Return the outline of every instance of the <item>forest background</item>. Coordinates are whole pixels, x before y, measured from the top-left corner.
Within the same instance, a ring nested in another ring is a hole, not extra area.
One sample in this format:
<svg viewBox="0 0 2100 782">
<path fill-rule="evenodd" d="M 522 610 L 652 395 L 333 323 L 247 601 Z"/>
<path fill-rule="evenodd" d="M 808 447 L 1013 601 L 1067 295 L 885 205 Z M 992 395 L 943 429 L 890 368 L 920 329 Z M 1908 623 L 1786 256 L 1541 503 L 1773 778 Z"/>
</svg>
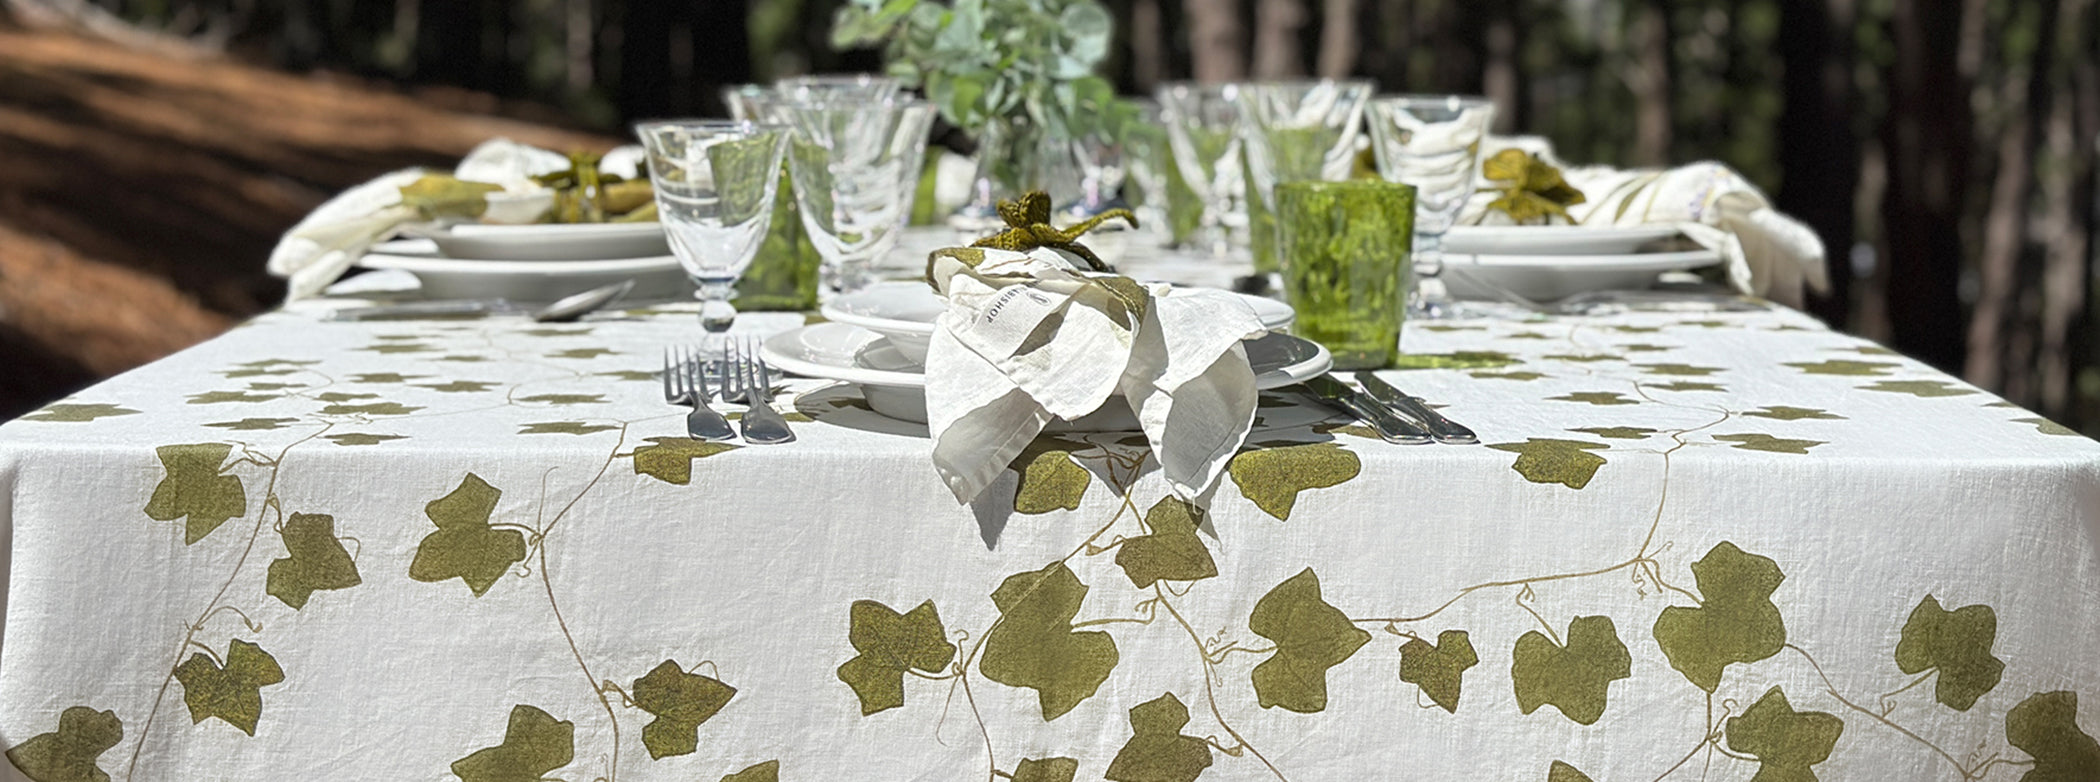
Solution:
<svg viewBox="0 0 2100 782">
<path fill-rule="evenodd" d="M 1383 92 L 1486 94 L 1499 104 L 1498 131 L 1547 136 L 1567 160 L 1642 167 L 1715 159 L 1735 167 L 1819 233 L 1830 253 L 1833 288 L 1808 308 L 1834 327 L 1876 339 L 2084 432 L 2100 432 L 2100 306 L 2096 288 L 2096 148 L 2100 148 L 2100 0 L 1102 0 L 1118 22 L 1105 73 L 1125 94 L 1148 95 L 1162 82 L 1354 76 L 1376 80 Z M 0 367 L 0 419 L 197 340 L 274 304 L 282 289 L 260 271 L 274 237 L 326 195 L 401 164 L 444 165 L 482 137 L 499 133 L 545 145 L 608 142 L 636 118 L 722 114 L 720 87 L 796 74 L 880 69 L 876 52 L 831 49 L 832 0 L 0 0 Z M 94 316 L 70 315 L 52 300 L 76 295 Z"/>
</svg>

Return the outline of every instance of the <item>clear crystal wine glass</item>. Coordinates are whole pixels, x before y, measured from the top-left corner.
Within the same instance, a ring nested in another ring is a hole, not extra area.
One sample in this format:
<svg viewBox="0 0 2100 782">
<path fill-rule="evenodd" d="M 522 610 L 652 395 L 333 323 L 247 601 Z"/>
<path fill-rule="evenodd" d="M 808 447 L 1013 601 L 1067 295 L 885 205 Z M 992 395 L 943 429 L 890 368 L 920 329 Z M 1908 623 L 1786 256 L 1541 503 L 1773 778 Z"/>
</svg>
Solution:
<svg viewBox="0 0 2100 782">
<path fill-rule="evenodd" d="M 1161 87 L 1157 94 L 1169 132 L 1169 143 L 1177 168 L 1203 205 L 1199 243 L 1220 257 L 1229 253 L 1229 230 L 1234 214 L 1232 198 L 1241 176 L 1238 93 L 1241 85 L 1221 84 L 1170 83 Z"/>
<path fill-rule="evenodd" d="M 696 297 L 702 301 L 701 321 L 706 332 L 725 332 L 735 320 L 734 286 L 752 262 L 770 224 L 779 181 L 778 173 L 789 134 L 784 127 L 732 120 L 678 121 L 643 122 L 635 127 L 645 147 L 660 220 L 676 258 L 697 286 Z"/>
<path fill-rule="evenodd" d="M 793 123 L 794 136 L 790 145 L 789 166 L 804 225 L 825 264 L 826 287 L 835 294 L 867 287 L 874 262 L 894 246 L 903 220 L 907 156 L 923 153 L 927 125 L 909 121 L 905 100 L 819 99 L 792 102 L 781 110 Z"/>
<path fill-rule="evenodd" d="M 1474 192 L 1481 144 L 1493 121 L 1495 106 L 1485 98 L 1461 96 L 1397 96 L 1372 101 L 1369 111 L 1374 150 L 1382 178 L 1417 187 L 1413 258 L 1416 280 L 1415 295 L 1410 297 L 1410 317 L 1435 319 L 1463 316 L 1446 295 L 1439 276 L 1443 267 L 1442 239 Z"/>
<path fill-rule="evenodd" d="M 1252 247 L 1257 272 L 1277 270 L 1275 185 L 1295 181 L 1342 181 L 1351 177 L 1366 104 L 1375 89 L 1369 81 L 1316 80 L 1244 84 L 1238 92 L 1242 137 L 1245 153 Z"/>
</svg>

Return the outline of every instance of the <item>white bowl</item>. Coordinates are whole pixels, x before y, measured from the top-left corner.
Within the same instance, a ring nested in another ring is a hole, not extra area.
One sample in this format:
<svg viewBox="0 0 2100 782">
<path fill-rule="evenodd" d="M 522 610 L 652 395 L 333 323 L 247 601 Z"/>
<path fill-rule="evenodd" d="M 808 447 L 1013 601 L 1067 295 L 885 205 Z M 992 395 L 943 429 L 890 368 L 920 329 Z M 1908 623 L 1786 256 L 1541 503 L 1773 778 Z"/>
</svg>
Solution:
<svg viewBox="0 0 2100 782">
<path fill-rule="evenodd" d="M 689 298 L 694 288 L 674 256 L 562 261 L 520 261 L 460 259 L 437 256 L 429 241 L 409 240 L 382 243 L 358 260 L 357 266 L 373 269 L 401 269 L 417 276 L 423 297 L 433 299 L 503 298 L 519 302 L 549 302 L 583 290 L 633 278 L 637 285 L 626 297 L 630 300 L 665 300 Z"/>
<path fill-rule="evenodd" d="M 660 223 L 652 222 L 622 223 L 498 225 L 490 224 L 460 224 L 429 232 L 426 236 L 436 243 L 443 254 L 451 258 L 518 261 L 559 261 L 621 259 L 670 255 L 667 237 Z"/>
<path fill-rule="evenodd" d="M 946 302 L 924 282 L 887 282 L 876 284 L 862 290 L 841 295 L 820 306 L 820 314 L 830 321 L 856 326 L 885 336 L 899 354 L 913 365 L 923 365 L 938 316 L 945 310 Z M 1273 332 L 1286 332 L 1295 320 L 1295 312 L 1287 305 L 1271 299 L 1241 294 L 1241 298 L 1255 311 L 1263 326 Z"/>
</svg>

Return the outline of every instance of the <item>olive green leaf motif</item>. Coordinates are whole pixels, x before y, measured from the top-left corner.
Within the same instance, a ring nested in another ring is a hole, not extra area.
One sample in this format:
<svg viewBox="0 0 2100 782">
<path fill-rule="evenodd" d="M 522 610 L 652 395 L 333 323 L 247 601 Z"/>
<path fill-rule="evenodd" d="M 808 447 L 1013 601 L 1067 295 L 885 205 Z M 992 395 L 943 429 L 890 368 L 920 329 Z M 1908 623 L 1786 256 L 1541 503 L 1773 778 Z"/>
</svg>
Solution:
<svg viewBox="0 0 2100 782">
<path fill-rule="evenodd" d="M 1413 638 L 1401 647 L 1400 680 L 1415 684 L 1436 703 L 1450 713 L 1455 713 L 1460 698 L 1463 672 L 1479 662 L 1467 632 L 1462 630 L 1446 630 L 1439 634 L 1437 643 L 1432 644 L 1422 638 Z"/>
<path fill-rule="evenodd" d="M 748 767 L 741 771 L 723 777 L 719 782 L 778 782 L 780 764 L 778 760 L 771 760 Z"/>
<path fill-rule="evenodd" d="M 1697 366 L 1679 363 L 1652 363 L 1635 365 L 1648 374 L 1675 376 L 1706 376 L 1724 370 L 1720 368 Z"/>
<path fill-rule="evenodd" d="M 1915 380 L 1903 381 L 1886 380 L 1858 387 L 1862 390 L 1908 394 L 1922 398 L 1931 398 L 1961 396 L 1977 393 L 1972 389 L 1957 387 L 1947 381 L 1935 380 Z"/>
<path fill-rule="evenodd" d="M 1300 492 L 1310 489 L 1333 487 L 1356 477 L 1361 470 L 1361 461 L 1355 453 L 1330 442 L 1257 449 L 1238 453 L 1228 464 L 1228 472 L 1241 493 L 1262 510 L 1278 520 L 1288 520 Z"/>
<path fill-rule="evenodd" d="M 352 404 L 337 403 L 325 406 L 318 413 L 326 415 L 405 415 L 424 408 L 417 406 L 407 406 L 392 402 L 374 402 L 376 403 Z"/>
<path fill-rule="evenodd" d="M 1751 663 L 1771 657 L 1782 649 L 1787 634 L 1780 612 L 1770 597 L 1786 577 L 1772 559 L 1743 552 L 1731 542 L 1723 541 L 1690 567 L 1704 602 L 1698 607 L 1671 606 L 1663 609 L 1652 632 L 1670 664 L 1694 684 L 1709 693 L 1717 691 L 1725 667 L 1732 663 Z"/>
<path fill-rule="evenodd" d="M 1622 356 L 1609 354 L 1551 354 L 1544 357 L 1547 359 L 1572 362 L 1587 363 L 1606 361 L 1622 361 L 1626 359 Z"/>
<path fill-rule="evenodd" d="M 697 751 L 697 727 L 719 712 L 737 692 L 735 688 L 711 677 L 685 672 L 675 661 L 667 659 L 632 684 L 631 695 L 636 706 L 657 717 L 643 728 L 642 740 L 652 759 L 689 754 Z"/>
<path fill-rule="evenodd" d="M 547 354 L 551 358 L 578 359 L 586 359 L 615 354 L 611 349 L 593 347 L 589 348 L 575 348 Z"/>
<path fill-rule="evenodd" d="M 1735 443 L 1734 448 L 1779 453 L 1805 454 L 1814 446 L 1826 444 L 1826 441 L 1778 438 L 1767 434 L 1756 433 L 1714 435 L 1714 440 Z"/>
<path fill-rule="evenodd" d="M 1309 567 L 1274 587 L 1256 603 L 1248 620 L 1251 631 L 1275 643 L 1276 652 L 1253 669 L 1250 676 L 1260 705 L 1265 708 L 1281 707 L 1298 713 L 1317 713 L 1327 706 L 1326 670 L 1346 660 L 1370 640 L 1370 633 L 1353 625 L 1344 613 L 1322 600 L 1317 574 Z"/>
<path fill-rule="evenodd" d="M 1129 709 L 1129 718 L 1134 736 L 1117 752 L 1104 777 L 1111 782 L 1191 782 L 1213 763 L 1210 745 L 1202 739 L 1179 733 L 1190 719 L 1186 706 L 1169 691 L 1160 697 Z"/>
<path fill-rule="evenodd" d="M 1672 381 L 1674 382 L 1646 384 L 1645 388 L 1679 392 L 1711 392 L 1726 391 L 1724 387 L 1713 383 L 1689 381 Z"/>
<path fill-rule="evenodd" d="M 511 711 L 502 744 L 481 749 L 451 764 L 451 772 L 466 782 L 536 782 L 553 771 L 569 764 L 574 758 L 574 723 L 557 719 L 534 706 L 519 704 Z"/>
<path fill-rule="evenodd" d="M 388 441 L 406 439 L 406 436 L 366 433 L 342 433 L 322 437 L 339 446 L 362 446 L 373 445 Z"/>
<path fill-rule="evenodd" d="M 355 349 L 357 350 L 377 353 L 385 355 L 425 352 L 435 352 L 437 348 L 426 344 L 406 342 L 383 342 Z"/>
<path fill-rule="evenodd" d="M 245 391 L 213 391 L 187 396 L 187 403 L 193 405 L 231 403 L 255 403 L 276 399 L 282 396 L 277 394 L 252 394 Z"/>
<path fill-rule="evenodd" d="M 1546 703 L 1553 705 L 1571 720 L 1584 726 L 1596 723 L 1607 706 L 1608 685 L 1613 681 L 1630 677 L 1630 653 L 1618 637 L 1613 622 L 1606 616 L 1583 616 L 1572 619 L 1564 648 L 1537 630 L 1529 631 L 1516 642 L 1511 673 L 1521 713 L 1530 714 Z"/>
<path fill-rule="evenodd" d="M 2079 436 L 2080 432 L 2045 418 L 2037 417 L 2012 419 L 2016 422 L 2034 425 L 2039 433 L 2050 435 L 2065 436 Z"/>
<path fill-rule="evenodd" d="M 1894 656 L 1899 667 L 1905 674 L 1915 674 L 1934 669 L 1938 671 L 1935 692 L 1936 701 L 1964 712 L 1999 683 L 2005 664 L 1990 653 L 1997 632 L 1994 609 L 1982 604 L 1965 606 L 1952 611 L 1945 610 L 1933 595 L 1927 594 L 1913 611 L 1902 630 Z"/>
<path fill-rule="evenodd" d="M 1482 176 L 1496 183 L 1503 195 L 1490 203 L 1487 208 L 1504 212 L 1519 225 L 1550 222 L 1549 215 L 1569 219 L 1566 207 L 1587 202 L 1584 194 L 1566 182 L 1560 170 L 1536 155 L 1517 149 L 1506 149 L 1482 162 Z"/>
<path fill-rule="evenodd" d="M 515 401 L 524 402 L 541 403 L 553 405 L 599 404 L 605 402 L 603 394 L 540 394 L 531 396 L 521 397 Z"/>
<path fill-rule="evenodd" d="M 1023 450 L 1010 469 L 1014 469 L 1019 477 L 1014 503 L 1015 512 L 1026 514 L 1040 514 L 1060 509 L 1075 510 L 1079 507 L 1085 491 L 1091 482 L 1091 474 L 1072 458 L 1071 453 L 1085 445 L 1047 437 L 1040 437 Z"/>
<path fill-rule="evenodd" d="M 692 460 L 734 450 L 740 447 L 724 443 L 698 441 L 683 437 L 652 437 L 647 439 L 650 444 L 636 448 L 633 453 L 634 472 L 639 475 L 645 474 L 664 482 L 676 485 L 689 485 Z"/>
<path fill-rule="evenodd" d="M 325 392 L 314 395 L 314 398 L 320 401 L 333 403 L 364 399 L 377 398 L 378 394 L 370 393 Z"/>
<path fill-rule="evenodd" d="M 367 384 L 393 384 L 404 383 L 409 380 L 429 377 L 425 375 L 405 375 L 393 372 L 379 372 L 377 373 L 368 373 L 354 374 L 349 377 L 352 382 Z"/>
<path fill-rule="evenodd" d="M 185 701 L 194 724 L 215 716 L 253 737 L 263 707 L 259 688 L 283 682 L 285 674 L 273 656 L 254 644 L 235 639 L 230 642 L 224 667 L 202 652 L 195 653 L 174 670 L 174 678 L 183 685 Z"/>
<path fill-rule="evenodd" d="M 864 717 L 904 704 L 903 678 L 907 670 L 915 669 L 930 674 L 943 672 L 954 659 L 956 648 L 947 638 L 936 608 L 930 600 L 901 615 L 880 602 L 859 599 L 851 605 L 849 639 L 858 655 L 839 666 L 836 676 L 854 690 L 859 699 Z"/>
<path fill-rule="evenodd" d="M 1019 762 L 1011 778 L 1013 782 L 1073 782 L 1079 765 L 1076 759 L 1065 757 L 1053 757 L 1042 759 L 1025 758 Z"/>
<path fill-rule="evenodd" d="M 208 423 L 204 426 L 238 431 L 260 431 L 273 430 L 285 428 L 287 424 L 295 423 L 300 419 L 292 418 L 264 417 L 252 417 L 234 421 Z"/>
<path fill-rule="evenodd" d="M 527 551 L 524 536 L 517 530 L 491 528 L 489 518 L 502 493 L 470 471 L 453 492 L 427 504 L 425 513 L 439 529 L 422 539 L 408 573 L 415 580 L 434 583 L 457 577 L 468 585 L 476 597 L 480 597 L 515 563 L 523 560 Z"/>
<path fill-rule="evenodd" d="M 1818 362 L 1786 362 L 1785 366 L 1794 367 L 1807 374 L 1850 376 L 1885 376 L 1901 365 L 1893 362 L 1874 362 L 1835 359 Z"/>
<path fill-rule="evenodd" d="M 593 424 L 581 422 L 541 422 L 522 424 L 518 434 L 559 434 L 584 435 L 620 428 L 609 424 Z"/>
<path fill-rule="evenodd" d="M 1443 354 L 1407 354 L 1396 357 L 1391 368 L 1404 370 L 1413 369 L 1490 369 L 1503 367 L 1519 363 L 1519 359 L 1510 354 L 1496 351 L 1456 351 Z"/>
<path fill-rule="evenodd" d="M 1519 381 L 1528 381 L 1535 380 L 1547 376 L 1541 373 L 1528 371 L 1513 371 L 1509 372 L 1470 372 L 1471 377 L 1481 379 L 1499 379 Z"/>
<path fill-rule="evenodd" d="M 1819 409 L 1784 406 L 1767 406 L 1758 410 L 1748 411 L 1743 415 L 1789 421 L 1807 419 L 1832 420 L 1842 420 L 1846 417 Z"/>
<path fill-rule="evenodd" d="M 1547 782 L 1594 782 L 1591 778 L 1573 766 L 1562 761 L 1554 760 L 1549 769 Z"/>
<path fill-rule="evenodd" d="M 1573 428 L 1567 431 L 1586 433 L 1609 439 L 1623 439 L 1634 440 L 1645 439 L 1648 435 L 1655 434 L 1658 430 L 1640 427 L 1617 426 L 1619 427 L 1595 427 Z"/>
<path fill-rule="evenodd" d="M 1216 576 L 1217 570 L 1213 558 L 1196 532 L 1202 511 L 1186 501 L 1170 496 L 1161 499 L 1146 514 L 1144 522 L 1151 534 L 1127 539 L 1119 545 L 1115 560 L 1137 588 L 1150 588 L 1157 580 L 1193 581 Z"/>
<path fill-rule="evenodd" d="M 1773 687 L 1741 715 L 1727 719 L 1725 729 L 1728 746 L 1737 752 L 1757 756 L 1761 766 L 1751 782 L 1814 782 L 1818 779 L 1810 767 L 1827 759 L 1843 730 L 1842 720 L 1826 712 L 1795 712 L 1779 687 Z"/>
<path fill-rule="evenodd" d="M 1121 218 L 1133 228 L 1137 226 L 1137 217 L 1128 209 L 1112 209 L 1065 229 L 1057 229 L 1051 225 L 1051 199 L 1044 191 L 1026 192 L 1015 200 L 997 202 L 996 210 L 1008 227 L 1002 232 L 973 241 L 972 247 L 1001 249 L 1018 252 L 1026 252 L 1039 247 L 1065 251 L 1086 261 L 1093 271 L 1111 271 L 1110 267 L 1076 239 L 1108 219 Z"/>
<path fill-rule="evenodd" d="M 228 519 L 246 515 L 245 489 L 239 477 L 222 472 L 232 446 L 223 442 L 160 446 L 156 452 L 166 471 L 164 479 L 157 484 L 144 510 L 148 517 L 158 521 L 170 521 L 185 517 L 185 544 L 193 544 L 210 534 Z"/>
<path fill-rule="evenodd" d="M 334 519 L 331 515 L 294 513 L 284 525 L 280 534 L 289 556 L 272 561 L 267 570 L 266 592 L 296 610 L 302 609 L 314 591 L 343 589 L 360 584 L 361 580 L 355 564 L 335 534 Z"/>
<path fill-rule="evenodd" d="M 33 782 L 109 782 L 110 776 L 96 765 L 97 757 L 123 740 L 123 724 L 113 711 L 98 711 L 86 706 L 74 706 L 61 711 L 56 731 L 34 736 L 6 752 L 7 759 Z"/>
<path fill-rule="evenodd" d="M 1505 443 L 1489 444 L 1489 448 L 1519 454 L 1511 467 L 1531 483 L 1557 483 L 1576 490 L 1584 488 L 1599 468 L 1607 462 L 1605 458 L 1588 451 L 1607 449 L 1608 445 L 1600 443 L 1549 438 L 1530 438 L 1524 443 Z"/>
<path fill-rule="evenodd" d="M 463 380 L 453 380 L 445 383 L 435 384 L 419 384 L 418 387 L 425 388 L 445 393 L 475 393 L 489 390 L 501 385 L 495 382 Z"/>
<path fill-rule="evenodd" d="M 2007 712 L 2005 731 L 2008 743 L 2033 757 L 2034 765 L 2018 782 L 2084 782 L 2100 778 L 2100 742 L 2076 725 L 2078 695 L 2070 690 L 2033 694 Z"/>
<path fill-rule="evenodd" d="M 1003 616 L 985 638 L 985 649 L 980 668 L 986 677 L 1003 685 L 1036 689 L 1042 716 L 1047 722 L 1063 715 L 1094 693 L 1119 661 L 1118 648 L 1108 633 L 1097 631 L 1074 632 L 1071 625 L 1088 590 L 1063 562 L 1056 562 L 1039 571 L 1027 571 L 1010 576 L 990 595 Z"/>
<path fill-rule="evenodd" d="M 82 404 L 61 403 L 48 405 L 41 409 L 28 415 L 23 416 L 21 420 L 52 422 L 88 422 L 98 418 L 136 414 L 141 412 L 110 404 Z"/>
<path fill-rule="evenodd" d="M 1640 404 L 1639 400 L 1628 398 L 1617 392 L 1572 392 L 1561 396 L 1549 397 L 1548 401 L 1560 401 L 1579 402 L 1599 406 L 1611 406 Z"/>
</svg>

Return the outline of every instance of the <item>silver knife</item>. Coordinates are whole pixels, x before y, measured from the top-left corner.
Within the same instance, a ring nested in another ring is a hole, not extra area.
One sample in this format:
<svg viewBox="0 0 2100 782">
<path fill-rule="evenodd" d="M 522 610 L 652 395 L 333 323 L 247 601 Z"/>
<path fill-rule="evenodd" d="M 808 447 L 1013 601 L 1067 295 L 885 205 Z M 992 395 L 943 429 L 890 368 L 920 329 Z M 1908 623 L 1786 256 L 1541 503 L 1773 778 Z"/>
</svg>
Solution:
<svg viewBox="0 0 2100 782">
<path fill-rule="evenodd" d="M 1332 406 L 1354 415 L 1371 426 L 1385 441 L 1401 444 L 1426 444 L 1432 442 L 1431 434 L 1375 402 L 1361 392 L 1330 376 L 1323 373 L 1302 383 L 1316 395 Z"/>
<path fill-rule="evenodd" d="M 1372 398 L 1401 411 L 1424 423 L 1432 436 L 1437 442 L 1447 444 L 1476 444 L 1478 439 L 1475 433 L 1468 428 L 1452 421 L 1419 400 L 1401 391 L 1367 371 L 1359 371 L 1355 377 Z"/>
</svg>

